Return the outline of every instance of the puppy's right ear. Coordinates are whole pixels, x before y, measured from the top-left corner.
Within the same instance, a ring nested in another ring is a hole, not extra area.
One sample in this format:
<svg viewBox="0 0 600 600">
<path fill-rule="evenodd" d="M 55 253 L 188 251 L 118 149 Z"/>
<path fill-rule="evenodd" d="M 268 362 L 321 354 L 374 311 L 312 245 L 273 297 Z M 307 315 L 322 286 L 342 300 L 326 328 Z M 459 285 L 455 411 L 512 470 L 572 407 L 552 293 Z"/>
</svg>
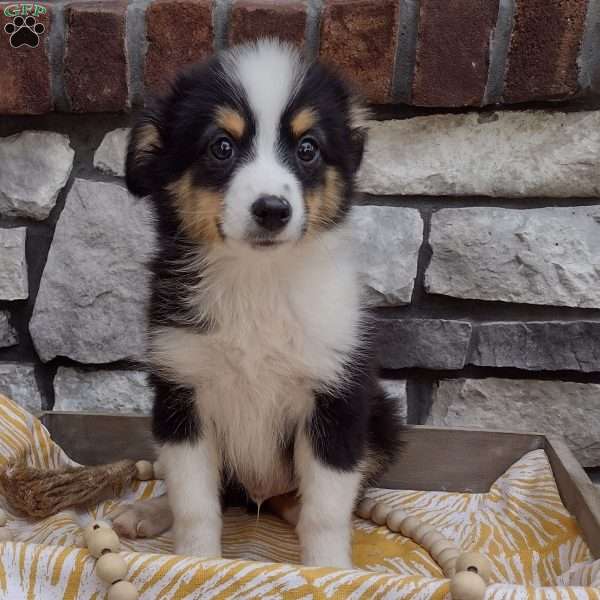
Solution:
<svg viewBox="0 0 600 600">
<path fill-rule="evenodd" d="M 163 141 L 160 130 L 160 111 L 156 108 L 146 110 L 140 117 L 132 129 L 130 135 L 127 153 L 125 178 L 127 187 L 132 194 L 139 196 L 147 196 L 158 190 L 161 185 L 159 173 L 160 156 L 163 150 Z"/>
</svg>

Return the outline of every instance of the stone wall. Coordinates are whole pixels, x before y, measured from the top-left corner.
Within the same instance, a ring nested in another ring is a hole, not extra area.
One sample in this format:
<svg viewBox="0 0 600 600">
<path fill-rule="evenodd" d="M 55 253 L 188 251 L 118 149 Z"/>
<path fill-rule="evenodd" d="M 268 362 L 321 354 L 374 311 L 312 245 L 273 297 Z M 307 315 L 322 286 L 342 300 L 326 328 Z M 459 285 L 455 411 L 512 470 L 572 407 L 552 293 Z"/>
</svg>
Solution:
<svg viewBox="0 0 600 600">
<path fill-rule="evenodd" d="M 380 331 L 379 360 L 386 389 L 399 400 L 409 422 L 543 431 L 565 435 L 584 466 L 600 468 L 600 112 L 594 90 L 599 75 L 600 9 L 577 0 L 549 4 L 534 0 L 445 3 L 443 12 L 434 0 L 291 2 L 284 3 L 171 0 L 56 3 L 41 17 L 49 28 L 36 60 L 11 59 L 13 83 L 0 86 L 0 142 L 0 389 L 31 409 L 147 411 L 151 402 L 138 361 L 143 352 L 144 262 L 152 242 L 146 203 L 128 196 L 123 183 L 123 160 L 131 110 L 152 90 L 159 89 L 178 66 L 225 44 L 262 32 L 281 33 L 349 73 L 376 106 L 356 200 L 357 242 L 363 276 Z M 0 48 L 0 62 L 15 49 Z M 506 103 L 531 102 L 508 109 Z"/>
</svg>

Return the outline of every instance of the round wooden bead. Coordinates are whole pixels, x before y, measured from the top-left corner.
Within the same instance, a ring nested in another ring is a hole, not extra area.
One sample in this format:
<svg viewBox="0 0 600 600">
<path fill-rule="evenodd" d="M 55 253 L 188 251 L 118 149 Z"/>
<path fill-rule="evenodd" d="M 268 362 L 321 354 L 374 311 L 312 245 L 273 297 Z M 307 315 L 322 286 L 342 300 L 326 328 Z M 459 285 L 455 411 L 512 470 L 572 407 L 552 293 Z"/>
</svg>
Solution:
<svg viewBox="0 0 600 600">
<path fill-rule="evenodd" d="M 141 460 L 136 462 L 135 466 L 136 468 L 136 476 L 138 480 L 145 481 L 150 480 L 154 478 L 154 473 L 153 464 L 146 460 Z"/>
<path fill-rule="evenodd" d="M 435 560 L 439 562 L 439 558 L 442 552 L 446 550 L 452 549 L 457 550 L 455 545 L 452 542 L 445 538 L 442 539 L 432 544 L 430 548 L 429 547 L 429 552 Z"/>
<path fill-rule="evenodd" d="M 385 525 L 386 523 L 387 517 L 393 509 L 389 505 L 382 502 L 376 504 L 371 513 L 371 520 L 378 525 Z"/>
<path fill-rule="evenodd" d="M 99 578 L 107 583 L 112 584 L 125 578 L 128 569 L 127 564 L 123 558 L 118 554 L 110 552 L 100 556 L 96 563 L 96 573 Z"/>
<path fill-rule="evenodd" d="M 450 572 L 455 572 L 455 563 L 460 553 L 454 546 L 441 552 L 436 560 L 442 569 L 446 574 L 450 574 Z"/>
<path fill-rule="evenodd" d="M 2 527 L 6 525 L 8 521 L 8 517 L 6 512 L 2 509 L 0 507 L 0 527 Z"/>
<path fill-rule="evenodd" d="M 91 533 L 88 537 L 87 544 L 90 554 L 96 558 L 98 558 L 106 552 L 118 552 L 120 547 L 119 539 L 116 533 L 112 529 L 104 528 L 99 528 Z"/>
<path fill-rule="evenodd" d="M 136 587 L 130 581 L 120 581 L 110 586 L 107 596 L 108 600 L 136 600 L 140 597 Z"/>
<path fill-rule="evenodd" d="M 400 527 L 402 535 L 403 535 L 412 539 L 415 531 L 422 523 L 417 517 L 409 516 L 402 522 Z"/>
<path fill-rule="evenodd" d="M 13 536 L 10 530 L 6 527 L 1 527 L 0 530 L 0 543 L 3 542 L 13 541 Z"/>
<path fill-rule="evenodd" d="M 486 588 L 485 581 L 476 573 L 468 571 L 462 571 L 455 574 L 451 580 L 450 585 L 450 591 L 452 600 L 482 600 L 485 594 Z"/>
<path fill-rule="evenodd" d="M 356 514 L 360 517 L 367 520 L 370 519 L 372 510 L 376 504 L 376 501 L 372 499 L 363 499 L 359 504 L 356 510 Z"/>
<path fill-rule="evenodd" d="M 424 534 L 420 542 L 423 547 L 429 550 L 435 543 L 445 539 L 434 527 L 430 531 Z"/>
<path fill-rule="evenodd" d="M 420 544 L 421 544 L 424 537 L 431 532 L 435 531 L 432 526 L 427 523 L 421 523 L 420 527 L 417 527 L 412 536 L 413 540 Z"/>
<path fill-rule="evenodd" d="M 457 558 L 455 566 L 456 572 L 468 571 L 479 574 L 487 584 L 489 582 L 492 574 L 492 566 L 488 558 L 477 552 L 468 552 L 462 554 Z"/>
<path fill-rule="evenodd" d="M 87 546 L 89 535 L 90 537 L 91 533 L 101 528 L 107 529 L 111 529 L 109 522 L 98 520 L 90 522 L 84 529 L 83 534 L 84 541 Z"/>
<path fill-rule="evenodd" d="M 401 532 L 401 525 L 403 521 L 407 518 L 406 512 L 401 509 L 395 509 L 390 512 L 387 517 L 386 522 L 388 528 L 393 532 L 397 533 Z"/>
</svg>

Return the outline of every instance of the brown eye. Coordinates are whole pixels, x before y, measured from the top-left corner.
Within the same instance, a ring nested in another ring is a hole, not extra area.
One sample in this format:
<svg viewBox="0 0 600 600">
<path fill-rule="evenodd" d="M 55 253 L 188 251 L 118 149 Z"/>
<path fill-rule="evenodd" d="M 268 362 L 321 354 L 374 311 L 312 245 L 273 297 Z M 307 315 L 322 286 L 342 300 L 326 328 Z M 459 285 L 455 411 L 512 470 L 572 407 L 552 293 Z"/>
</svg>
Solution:
<svg viewBox="0 0 600 600">
<path fill-rule="evenodd" d="M 301 140 L 298 145 L 297 152 L 298 157 L 301 161 L 306 162 L 312 162 L 318 155 L 318 147 L 316 142 L 314 139 L 306 137 Z"/>
<path fill-rule="evenodd" d="M 233 145 L 231 141 L 226 137 L 219 137 L 211 146 L 211 151 L 214 157 L 219 160 L 228 160 L 233 154 Z"/>
</svg>

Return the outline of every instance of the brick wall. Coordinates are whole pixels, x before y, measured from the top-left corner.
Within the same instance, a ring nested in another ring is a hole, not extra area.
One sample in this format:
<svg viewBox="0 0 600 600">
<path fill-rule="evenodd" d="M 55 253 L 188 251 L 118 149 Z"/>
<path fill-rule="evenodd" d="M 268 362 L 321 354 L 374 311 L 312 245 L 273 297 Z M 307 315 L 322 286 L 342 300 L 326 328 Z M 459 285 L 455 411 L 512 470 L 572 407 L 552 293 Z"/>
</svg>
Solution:
<svg viewBox="0 0 600 600">
<path fill-rule="evenodd" d="M 0 387 L 31 408 L 148 410 L 149 397 L 135 360 L 141 355 L 145 275 L 142 266 L 149 243 L 144 203 L 130 198 L 123 187 L 123 154 L 132 110 L 152 92 L 162 90 L 176 69 L 217 49 L 262 34 L 281 35 L 343 71 L 375 106 L 355 214 L 362 272 L 381 333 L 380 362 L 386 386 L 402 405 L 410 422 L 534 429 L 565 434 L 584 466 L 600 467 L 600 113 L 600 9 L 597 2 L 524 0 L 390 0 L 266 1 L 135 0 L 125 1 L 44 3 L 48 11 L 35 17 L 46 27 L 37 48 L 12 48 L 3 26 L 16 17 L 0 14 L 0 62 L 4 79 L 0 89 L 0 234 Z"/>
</svg>

